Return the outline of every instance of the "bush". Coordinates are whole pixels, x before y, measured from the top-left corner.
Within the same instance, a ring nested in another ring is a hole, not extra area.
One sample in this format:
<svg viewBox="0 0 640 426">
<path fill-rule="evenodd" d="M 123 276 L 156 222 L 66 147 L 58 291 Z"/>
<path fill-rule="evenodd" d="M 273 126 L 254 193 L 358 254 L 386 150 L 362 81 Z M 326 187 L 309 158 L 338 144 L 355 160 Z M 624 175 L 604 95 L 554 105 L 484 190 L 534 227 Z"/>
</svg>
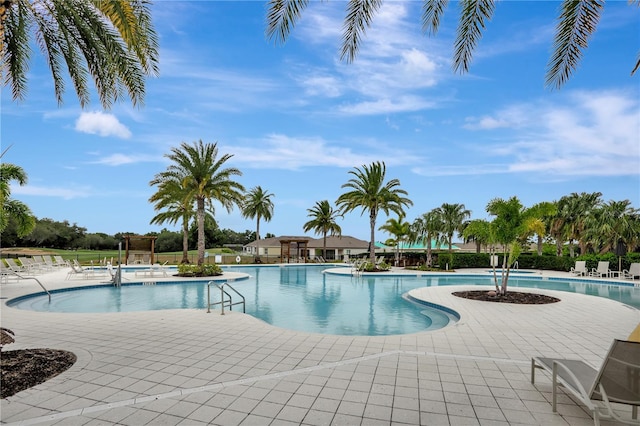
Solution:
<svg viewBox="0 0 640 426">
<path fill-rule="evenodd" d="M 197 277 L 218 276 L 223 274 L 221 267 L 216 264 L 205 264 L 201 265 L 183 264 L 178 264 L 178 275 L 188 277 Z"/>
</svg>

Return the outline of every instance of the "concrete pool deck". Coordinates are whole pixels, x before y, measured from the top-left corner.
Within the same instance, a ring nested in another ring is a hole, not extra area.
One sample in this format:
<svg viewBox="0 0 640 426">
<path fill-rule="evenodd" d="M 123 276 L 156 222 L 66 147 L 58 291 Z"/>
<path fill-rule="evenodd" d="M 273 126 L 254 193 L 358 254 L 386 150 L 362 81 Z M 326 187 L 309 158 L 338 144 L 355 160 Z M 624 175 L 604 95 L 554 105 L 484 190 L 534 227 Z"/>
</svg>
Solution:
<svg viewBox="0 0 640 426">
<path fill-rule="evenodd" d="M 73 351 L 79 359 L 69 370 L 46 382 L 0 401 L 0 421 L 5 424 L 90 425 L 299 425 L 517 425 L 586 425 L 594 423 L 584 406 L 563 393 L 559 399 L 558 413 L 552 413 L 550 376 L 539 373 L 535 386 L 530 383 L 530 358 L 535 355 L 583 359 L 598 368 L 614 338 L 626 339 L 640 321 L 640 311 L 612 300 L 587 295 L 545 290 L 534 291 L 563 299 L 557 304 L 528 306 L 485 303 L 453 297 L 450 292 L 472 286 L 427 287 L 414 292 L 421 298 L 456 310 L 462 317 L 457 324 L 435 331 L 396 336 L 340 336 L 302 333 L 273 327 L 250 316 L 234 312 L 223 316 L 201 310 L 176 310 L 105 314 L 66 314 L 25 311 L 5 306 L 6 299 L 42 291 L 35 280 L 11 281 L 0 286 L 2 300 L 1 325 L 14 331 L 17 342 L 4 349 L 51 348 Z M 36 276 L 49 289 L 95 284 L 106 281 L 106 277 L 65 280 L 67 269 Z M 545 276 L 569 277 L 559 272 L 540 272 Z M 124 273 L 125 280 L 142 281 L 132 273 Z M 486 271 L 461 270 L 465 273 Z"/>
</svg>

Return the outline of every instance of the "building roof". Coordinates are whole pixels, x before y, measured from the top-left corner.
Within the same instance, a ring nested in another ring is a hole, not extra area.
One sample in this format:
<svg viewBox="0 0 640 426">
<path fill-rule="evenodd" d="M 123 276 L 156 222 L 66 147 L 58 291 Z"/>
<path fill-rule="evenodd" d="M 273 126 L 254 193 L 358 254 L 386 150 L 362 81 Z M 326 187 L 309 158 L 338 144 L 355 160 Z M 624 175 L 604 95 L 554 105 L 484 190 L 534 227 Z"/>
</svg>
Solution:
<svg viewBox="0 0 640 426">
<path fill-rule="evenodd" d="M 369 242 L 362 240 L 349 236 L 327 236 L 326 241 L 326 248 L 331 249 L 337 248 L 344 249 L 363 249 L 367 250 L 369 246 Z M 311 239 L 308 244 L 308 248 L 323 248 L 324 241 L 322 237 L 315 239 Z"/>
<path fill-rule="evenodd" d="M 308 240 L 307 248 L 323 248 L 323 238 L 314 238 L 303 236 L 282 236 L 278 237 L 267 238 L 259 240 L 259 247 L 281 247 L 281 240 L 289 240 L 293 241 Z M 327 236 L 327 243 L 326 247 L 329 249 L 341 248 L 339 249 L 368 249 L 368 242 L 349 236 L 343 236 L 339 237 L 335 236 Z M 245 247 L 256 247 L 256 241 L 246 244 Z"/>
</svg>

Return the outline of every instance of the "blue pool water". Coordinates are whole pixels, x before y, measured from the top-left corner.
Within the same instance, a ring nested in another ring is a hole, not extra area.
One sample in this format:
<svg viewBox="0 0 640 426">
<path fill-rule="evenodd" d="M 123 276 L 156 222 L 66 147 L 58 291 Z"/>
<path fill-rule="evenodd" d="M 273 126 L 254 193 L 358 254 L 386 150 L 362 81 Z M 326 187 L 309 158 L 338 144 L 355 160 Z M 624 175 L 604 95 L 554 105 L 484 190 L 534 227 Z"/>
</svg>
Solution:
<svg viewBox="0 0 640 426">
<path fill-rule="evenodd" d="M 233 287 L 245 296 L 247 313 L 278 327 L 317 333 L 347 335 L 384 335 L 403 334 L 442 328 L 456 320 L 454 313 L 409 301 L 403 297 L 409 290 L 420 287 L 469 284 L 492 285 L 491 276 L 463 275 L 430 276 L 382 275 L 356 277 L 322 273 L 326 266 L 308 266 L 264 267 L 231 267 L 224 270 L 247 273 L 251 278 L 232 282 Z M 139 285 L 124 285 L 118 289 L 109 285 L 55 292 L 50 303 L 46 295 L 22 297 L 8 302 L 9 306 L 27 310 L 62 312 L 124 312 L 166 309 L 206 309 L 207 291 L 206 281 L 188 282 L 159 283 L 153 286 Z M 604 297 L 622 302 L 640 309 L 640 289 L 632 286 L 612 285 L 575 280 L 543 279 L 525 276 L 510 278 L 509 288 L 525 287 L 567 291 Z M 214 301 L 220 300 L 214 291 Z"/>
</svg>

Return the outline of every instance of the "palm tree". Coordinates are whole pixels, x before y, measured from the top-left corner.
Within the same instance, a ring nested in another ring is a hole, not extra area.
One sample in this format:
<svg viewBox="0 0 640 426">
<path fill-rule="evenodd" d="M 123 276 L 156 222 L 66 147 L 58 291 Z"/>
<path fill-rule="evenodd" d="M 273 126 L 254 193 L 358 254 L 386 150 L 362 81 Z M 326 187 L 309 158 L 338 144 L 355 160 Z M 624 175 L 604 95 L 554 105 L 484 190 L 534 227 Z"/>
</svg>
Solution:
<svg viewBox="0 0 640 426">
<path fill-rule="evenodd" d="M 558 18 L 552 53 L 547 66 L 546 83 L 547 87 L 560 88 L 577 68 L 584 51 L 588 46 L 588 40 L 595 31 L 604 5 L 603 0 L 587 1 L 563 0 Z M 464 73 L 468 72 L 473 53 L 481 37 L 487 21 L 491 21 L 495 8 L 495 0 L 462 0 L 460 4 L 460 15 L 455 44 L 453 63 L 454 71 Z M 349 0 L 343 27 L 341 59 L 351 62 L 355 60 L 367 28 L 371 25 L 374 16 L 382 4 L 382 0 Z M 270 0 L 267 13 L 267 37 L 278 42 L 284 42 L 309 2 L 308 0 Z M 429 35 L 436 35 L 448 0 L 423 0 L 422 11 L 422 29 Z M 633 75 L 640 66 L 639 56 L 631 73 Z"/>
<path fill-rule="evenodd" d="M 470 211 L 466 209 L 464 204 L 454 203 L 456 204 L 443 203 L 439 209 L 443 224 L 443 232 L 446 238 L 448 245 L 448 250 L 449 256 L 451 256 L 452 250 L 452 240 L 453 236 L 456 231 L 461 232 L 465 221 L 471 215 Z"/>
<path fill-rule="evenodd" d="M 547 202 L 540 202 L 529 208 L 530 216 L 528 220 L 527 227 L 531 232 L 537 235 L 537 253 L 540 257 L 542 254 L 542 249 L 543 239 L 549 232 L 549 218 L 551 218 L 557 213 L 557 207 L 555 203 Z"/>
<path fill-rule="evenodd" d="M 150 197 L 149 201 L 155 204 L 154 209 L 161 212 L 151 219 L 150 224 L 162 224 L 166 222 L 174 224 L 181 220 L 183 240 L 183 256 L 181 262 L 184 264 L 189 263 L 188 250 L 189 221 L 194 217 L 195 212 L 193 206 L 193 201 L 189 196 L 187 189 L 182 185 L 185 179 L 172 179 L 164 181 L 160 179 L 155 179 L 150 182 L 150 185 L 159 185 L 158 191 Z"/>
<path fill-rule="evenodd" d="M 260 235 L 260 219 L 263 218 L 267 222 L 271 220 L 273 216 L 274 206 L 272 199 L 273 195 L 267 191 L 263 190 L 260 185 L 253 188 L 245 195 L 242 207 L 242 215 L 246 218 L 256 218 L 256 245 L 257 253 L 256 261 L 260 261 L 259 245 Z"/>
<path fill-rule="evenodd" d="M 385 231 L 392 235 L 394 238 L 390 239 L 390 243 L 396 247 L 395 254 L 395 266 L 399 266 L 399 254 L 400 244 L 411 235 L 411 223 L 404 221 L 404 215 L 399 215 L 398 218 L 389 218 L 384 225 L 380 226 L 379 230 Z"/>
<path fill-rule="evenodd" d="M 640 210 L 632 207 L 629 200 L 621 201 L 610 201 L 594 211 L 594 214 L 586 219 L 585 228 L 585 237 L 591 244 L 595 250 L 601 253 L 616 251 L 618 245 L 623 245 L 626 250 L 632 251 L 635 247 L 640 239 L 640 231 L 638 218 L 640 217 Z"/>
<path fill-rule="evenodd" d="M 158 38 L 152 25 L 149 2 L 145 0 L 5 0 L 0 3 L 0 49 L 2 57 L 0 76 L 4 83 L 11 86 L 13 100 L 22 100 L 26 96 L 31 46 L 38 44 L 53 76 L 55 98 L 62 104 L 66 78 L 62 70 L 65 66 L 82 108 L 89 104 L 88 76 L 93 80 L 102 106 L 107 109 L 126 92 L 134 105 L 142 104 L 145 92 L 145 76 L 158 75 Z"/>
<path fill-rule="evenodd" d="M 512 197 L 506 201 L 500 198 L 493 199 L 488 203 L 486 208 L 487 212 L 495 217 L 492 223 L 492 228 L 495 236 L 495 240 L 503 245 L 505 255 L 503 259 L 502 272 L 502 286 L 499 294 L 505 295 L 507 292 L 508 279 L 511 265 L 517 260 L 520 252 L 520 244 L 516 241 L 529 232 L 526 223 L 531 213 L 524 208 L 517 197 Z"/>
<path fill-rule="evenodd" d="M 375 227 L 378 214 L 381 210 L 388 215 L 390 211 L 400 215 L 404 214 L 403 207 L 413 205 L 412 201 L 405 197 L 408 193 L 400 187 L 400 180 L 392 179 L 385 183 L 386 165 L 382 162 L 374 162 L 368 166 L 364 164 L 361 169 L 357 167 L 349 172 L 353 177 L 341 187 L 352 189 L 338 197 L 336 204 L 340 209 L 341 215 L 362 207 L 362 215 L 367 210 L 369 214 L 370 232 L 370 263 L 375 266 Z"/>
<path fill-rule="evenodd" d="M 433 209 L 414 220 L 412 227 L 412 235 L 415 242 L 421 243 L 427 247 L 427 257 L 426 261 L 427 267 L 431 267 L 432 263 L 432 243 L 433 241 L 438 248 L 441 242 L 441 232 L 443 228 L 443 224 L 439 209 Z"/>
<path fill-rule="evenodd" d="M 192 145 L 183 142 L 179 148 L 171 148 L 171 154 L 164 155 L 173 162 L 168 166 L 167 170 L 156 175 L 156 179 L 161 183 L 169 180 L 181 181 L 186 193 L 185 200 L 195 201 L 198 236 L 197 246 L 198 256 L 198 265 L 202 265 L 204 261 L 205 241 L 205 210 L 208 206 L 209 211 L 213 211 L 213 200 L 217 201 L 230 212 L 234 205 L 242 206 L 244 187 L 239 183 L 231 179 L 235 176 L 241 176 L 242 172 L 235 168 L 223 168 L 224 164 L 233 156 L 226 154 L 217 159 L 218 152 L 217 143 L 204 143 L 200 140 Z"/>
<path fill-rule="evenodd" d="M 27 182 L 27 173 L 20 167 L 10 163 L 0 163 L 0 204 L 1 208 L 0 215 L 0 232 L 4 231 L 9 223 L 9 218 L 15 219 L 17 226 L 17 233 L 19 237 L 25 236 L 32 232 L 36 225 L 36 220 L 29 207 L 21 201 L 11 199 L 10 181 L 17 181 L 19 185 L 24 186 Z"/>
<path fill-rule="evenodd" d="M 304 232 L 308 232 L 312 230 L 317 234 L 323 234 L 323 258 L 326 258 L 326 240 L 327 234 L 334 235 L 341 235 L 342 229 L 336 222 L 336 220 L 340 215 L 338 211 L 333 209 L 328 200 L 317 201 L 313 208 L 307 210 L 311 219 L 303 225 Z"/>
<path fill-rule="evenodd" d="M 469 221 L 462 232 L 462 235 L 465 240 L 465 242 L 474 241 L 476 245 L 476 253 L 480 253 L 482 245 L 492 244 L 492 235 L 491 224 L 487 220 L 481 219 L 476 219 Z"/>
<path fill-rule="evenodd" d="M 573 242 L 577 240 L 582 254 L 586 252 L 586 241 L 584 237 L 585 224 L 589 217 L 592 216 L 595 209 L 602 204 L 600 192 L 588 193 L 571 193 L 570 195 L 561 197 L 557 204 L 557 212 L 554 227 L 554 233 L 561 236 L 569 242 L 569 248 L 570 256 L 574 257 L 574 249 Z"/>
</svg>

